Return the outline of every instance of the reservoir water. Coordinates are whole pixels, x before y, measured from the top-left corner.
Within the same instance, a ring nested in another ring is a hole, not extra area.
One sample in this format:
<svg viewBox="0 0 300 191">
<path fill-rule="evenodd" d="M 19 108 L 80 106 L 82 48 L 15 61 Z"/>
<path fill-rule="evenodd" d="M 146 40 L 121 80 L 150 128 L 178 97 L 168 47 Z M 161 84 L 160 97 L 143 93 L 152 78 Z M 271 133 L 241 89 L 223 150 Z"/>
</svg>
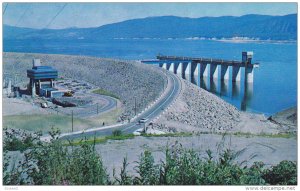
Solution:
<svg viewBox="0 0 300 191">
<path fill-rule="evenodd" d="M 135 60 L 154 59 L 159 53 L 165 55 L 188 56 L 195 57 L 216 58 L 232 60 L 241 60 L 241 55 L 242 51 L 253 51 L 254 55 L 253 62 L 259 62 L 260 66 L 254 70 L 254 83 L 245 89 L 243 82 L 241 85 L 218 81 L 212 81 L 207 79 L 199 81 L 192 81 L 197 85 L 217 95 L 226 101 L 232 104 L 241 110 L 269 115 L 287 108 L 292 107 L 297 105 L 297 43 L 248 42 L 240 43 L 203 40 L 171 39 L 116 39 L 114 40 L 88 41 L 84 40 L 62 41 L 29 40 L 23 41 L 4 40 L 3 48 L 5 52 L 18 52 L 37 53 L 58 54 L 81 55 L 100 57 L 114 58 L 130 60 Z"/>
</svg>

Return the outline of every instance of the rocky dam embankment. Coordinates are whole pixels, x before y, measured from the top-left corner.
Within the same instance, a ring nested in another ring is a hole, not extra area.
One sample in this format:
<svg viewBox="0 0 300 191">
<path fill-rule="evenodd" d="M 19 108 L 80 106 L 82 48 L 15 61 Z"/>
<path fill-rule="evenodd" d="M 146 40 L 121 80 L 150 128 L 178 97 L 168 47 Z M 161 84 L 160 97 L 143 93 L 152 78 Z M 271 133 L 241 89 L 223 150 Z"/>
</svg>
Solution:
<svg viewBox="0 0 300 191">
<path fill-rule="evenodd" d="M 193 84 L 185 80 L 181 79 L 182 89 L 177 99 L 169 108 L 153 121 L 153 125 L 149 126 L 149 128 L 157 129 L 162 131 L 174 133 L 178 132 L 209 133 L 235 133 L 239 132 L 244 133 L 258 134 L 265 133 L 269 134 L 286 133 L 287 131 L 279 124 L 274 123 L 266 118 L 264 115 L 254 114 L 243 112 L 226 102 L 220 98 L 205 90 L 200 88 Z"/>
</svg>

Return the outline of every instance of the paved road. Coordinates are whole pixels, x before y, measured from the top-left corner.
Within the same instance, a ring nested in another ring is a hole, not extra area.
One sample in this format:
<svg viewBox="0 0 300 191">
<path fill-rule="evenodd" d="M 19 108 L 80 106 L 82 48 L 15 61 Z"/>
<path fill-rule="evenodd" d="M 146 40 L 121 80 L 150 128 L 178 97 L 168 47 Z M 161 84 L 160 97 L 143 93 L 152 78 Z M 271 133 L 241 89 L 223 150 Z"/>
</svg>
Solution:
<svg viewBox="0 0 300 191">
<path fill-rule="evenodd" d="M 84 134 L 82 133 L 77 133 L 65 135 L 61 138 L 66 139 L 72 139 L 85 136 L 86 137 L 98 136 L 102 136 L 111 135 L 113 130 L 118 129 L 119 129 L 125 134 L 133 133 L 133 132 L 142 127 L 138 122 L 141 118 L 148 118 L 149 120 L 150 121 L 160 114 L 166 108 L 167 108 L 178 95 L 181 89 L 181 86 L 179 78 L 175 75 L 167 71 L 166 70 L 166 74 L 170 77 L 169 83 L 171 88 L 169 88 L 167 93 L 155 104 L 150 108 L 129 123 L 121 125 L 116 127 L 106 128 L 100 129 L 102 128 L 98 128 L 92 131 L 85 132 Z"/>
<path fill-rule="evenodd" d="M 102 113 L 107 112 L 117 107 L 117 101 L 116 99 L 109 96 L 107 96 L 101 95 L 101 98 L 106 100 L 106 104 L 98 108 L 98 113 L 97 110 L 97 106 L 95 103 L 93 106 L 89 106 L 83 107 L 81 108 L 87 108 L 83 111 L 85 112 L 80 112 L 74 115 L 76 117 L 88 117 L 92 116 L 99 115 Z M 98 96 L 100 96 L 99 94 Z"/>
</svg>

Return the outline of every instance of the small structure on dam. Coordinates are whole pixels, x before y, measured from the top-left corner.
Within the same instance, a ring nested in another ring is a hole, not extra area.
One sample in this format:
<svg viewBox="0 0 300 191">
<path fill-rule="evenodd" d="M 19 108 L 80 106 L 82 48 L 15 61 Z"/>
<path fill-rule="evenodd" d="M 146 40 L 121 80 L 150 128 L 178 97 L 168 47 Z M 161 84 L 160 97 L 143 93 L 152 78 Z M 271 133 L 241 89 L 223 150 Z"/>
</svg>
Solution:
<svg viewBox="0 0 300 191">
<path fill-rule="evenodd" d="M 55 87 L 55 79 L 57 79 L 58 75 L 58 71 L 50 66 L 42 66 L 41 63 L 40 59 L 33 59 L 33 65 L 32 69 L 27 70 L 27 77 L 30 78 L 30 83 L 29 85 L 31 92 L 33 98 L 36 94 L 41 96 L 50 97 L 60 97 L 65 93 L 57 89 L 53 87 Z"/>
</svg>

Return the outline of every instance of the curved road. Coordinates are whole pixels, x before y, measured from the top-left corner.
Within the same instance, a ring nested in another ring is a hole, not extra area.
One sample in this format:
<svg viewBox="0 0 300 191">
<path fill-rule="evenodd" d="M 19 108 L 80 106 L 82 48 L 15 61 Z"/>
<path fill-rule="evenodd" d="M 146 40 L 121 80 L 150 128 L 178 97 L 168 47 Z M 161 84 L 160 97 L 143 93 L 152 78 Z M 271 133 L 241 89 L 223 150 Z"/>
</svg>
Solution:
<svg viewBox="0 0 300 191">
<path fill-rule="evenodd" d="M 66 139 L 72 139 L 85 136 L 84 137 L 101 136 L 111 135 L 113 130 L 120 129 L 124 134 L 132 133 L 138 129 L 142 128 L 142 126 L 137 122 L 141 119 L 144 118 L 148 118 L 149 120 L 150 121 L 160 114 L 166 108 L 175 100 L 179 93 L 181 89 L 181 84 L 179 79 L 175 74 L 168 72 L 170 71 L 165 71 L 168 76 L 170 77 L 169 80 L 170 87 L 167 93 L 151 107 L 144 112 L 129 123 L 117 126 L 98 128 L 87 130 L 85 133 L 77 132 L 67 134 L 63 134 L 62 133 L 61 138 Z"/>
<path fill-rule="evenodd" d="M 90 117 L 92 115 L 100 115 L 107 112 L 111 110 L 117 106 L 117 101 L 116 99 L 109 96 L 101 95 L 97 95 L 100 96 L 101 96 L 101 98 L 106 100 L 107 103 L 103 106 L 98 108 L 98 114 L 97 111 L 97 105 L 95 104 L 92 106 L 84 107 L 82 108 L 86 108 L 87 111 L 82 112 L 73 116 L 78 117 Z"/>
<path fill-rule="evenodd" d="M 97 109 L 97 103 L 93 103 L 93 105 L 78 106 L 74 109 L 72 108 L 66 109 L 52 109 L 58 112 L 59 112 L 70 116 L 73 109 L 73 113 L 74 117 L 78 117 L 82 118 L 89 117 L 97 115 L 100 115 L 109 111 L 117 107 L 117 101 L 115 98 L 108 96 L 95 93 L 93 93 L 93 91 L 98 89 L 99 88 L 95 88 L 87 91 L 83 90 L 76 90 L 76 95 L 80 97 L 83 96 L 87 96 L 92 97 L 89 99 L 95 100 L 99 99 L 99 98 L 105 102 L 104 104 L 101 103 Z M 61 84 L 57 85 L 57 86 L 63 89 L 67 89 L 69 88 L 64 85 Z M 86 82 L 81 82 L 87 84 L 89 84 Z M 73 90 L 74 92 L 74 89 L 70 89 Z M 49 110 L 51 110 L 50 107 Z"/>
</svg>

